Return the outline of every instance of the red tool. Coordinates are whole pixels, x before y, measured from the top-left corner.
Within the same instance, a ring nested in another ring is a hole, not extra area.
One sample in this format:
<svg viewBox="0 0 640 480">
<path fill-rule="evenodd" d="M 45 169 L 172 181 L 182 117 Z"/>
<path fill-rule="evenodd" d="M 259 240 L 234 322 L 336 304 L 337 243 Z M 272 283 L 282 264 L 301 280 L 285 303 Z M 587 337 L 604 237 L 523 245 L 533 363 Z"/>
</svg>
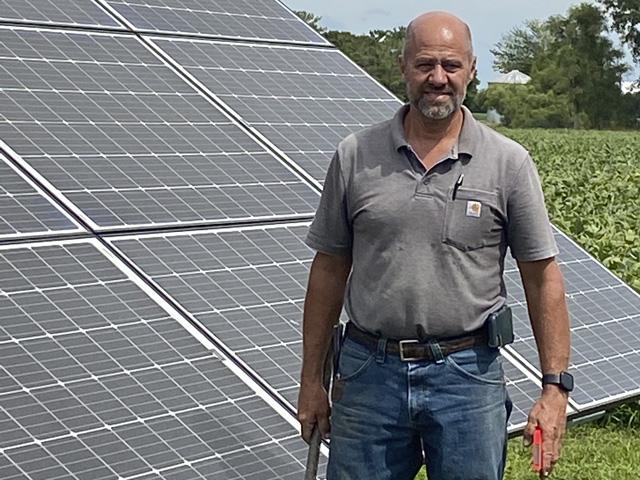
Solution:
<svg viewBox="0 0 640 480">
<path fill-rule="evenodd" d="M 542 429 L 538 426 L 536 426 L 533 437 L 532 452 L 532 465 L 535 472 L 541 472 L 543 468 L 543 446 Z"/>
</svg>

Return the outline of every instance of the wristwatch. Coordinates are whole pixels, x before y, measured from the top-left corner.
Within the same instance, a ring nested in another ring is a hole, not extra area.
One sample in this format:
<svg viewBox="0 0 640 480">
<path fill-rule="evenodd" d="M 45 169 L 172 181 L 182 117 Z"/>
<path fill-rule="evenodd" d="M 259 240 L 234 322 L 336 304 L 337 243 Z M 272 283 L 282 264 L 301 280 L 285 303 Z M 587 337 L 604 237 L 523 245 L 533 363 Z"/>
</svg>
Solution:
<svg viewBox="0 0 640 480">
<path fill-rule="evenodd" d="M 542 386 L 549 384 L 557 385 L 566 392 L 571 392 L 574 387 L 574 380 L 573 375 L 566 371 L 563 371 L 558 374 L 544 374 L 542 377 Z"/>
</svg>

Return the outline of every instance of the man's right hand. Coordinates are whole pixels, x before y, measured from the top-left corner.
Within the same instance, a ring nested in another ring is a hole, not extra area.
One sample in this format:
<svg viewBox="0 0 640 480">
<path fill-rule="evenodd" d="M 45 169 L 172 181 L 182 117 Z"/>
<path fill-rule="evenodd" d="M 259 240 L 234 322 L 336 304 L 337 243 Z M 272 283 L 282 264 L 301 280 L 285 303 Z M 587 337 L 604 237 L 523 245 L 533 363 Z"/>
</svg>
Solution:
<svg viewBox="0 0 640 480">
<path fill-rule="evenodd" d="M 321 382 L 306 383 L 302 382 L 298 398 L 298 411 L 297 418 L 301 425 L 301 434 L 305 442 L 309 443 L 313 430 L 316 425 L 319 427 L 322 438 L 328 439 L 330 431 L 330 424 L 329 420 L 330 412 L 328 397 L 327 393 Z"/>
</svg>

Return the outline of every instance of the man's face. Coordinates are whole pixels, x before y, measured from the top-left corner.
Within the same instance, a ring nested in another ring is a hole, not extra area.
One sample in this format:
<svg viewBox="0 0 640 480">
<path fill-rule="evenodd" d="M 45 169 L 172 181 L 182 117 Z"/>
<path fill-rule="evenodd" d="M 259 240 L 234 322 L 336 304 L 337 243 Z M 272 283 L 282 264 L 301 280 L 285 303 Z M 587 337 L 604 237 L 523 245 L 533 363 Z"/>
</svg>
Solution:
<svg viewBox="0 0 640 480">
<path fill-rule="evenodd" d="M 433 120 L 439 120 L 447 118 L 460 108 L 465 97 L 468 83 L 475 77 L 475 63 L 467 37 L 444 27 L 425 32 L 424 29 L 416 31 L 401 61 L 401 67 L 406 84 L 407 93 L 410 103 L 428 119 Z"/>
</svg>

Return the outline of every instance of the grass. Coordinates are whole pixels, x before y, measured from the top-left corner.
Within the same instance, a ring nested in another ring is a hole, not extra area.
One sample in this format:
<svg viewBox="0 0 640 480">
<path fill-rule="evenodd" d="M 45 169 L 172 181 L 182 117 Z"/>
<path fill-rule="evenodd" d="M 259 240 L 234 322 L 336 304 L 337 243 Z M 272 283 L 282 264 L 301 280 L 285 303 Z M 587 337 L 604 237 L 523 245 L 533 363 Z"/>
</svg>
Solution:
<svg viewBox="0 0 640 480">
<path fill-rule="evenodd" d="M 599 420 L 586 424 L 570 427 L 565 438 L 561 459 L 557 465 L 551 478 L 555 480 L 640 480 L 640 401 L 616 408 Z M 530 469 L 530 450 L 523 448 L 521 436 L 510 440 L 508 447 L 508 457 L 505 480 L 536 480 L 537 476 Z M 426 476 L 423 468 L 415 480 L 425 480 Z"/>
<path fill-rule="evenodd" d="M 486 122 L 487 117 L 487 113 L 481 112 L 473 112 L 472 114 L 475 119 L 482 122 Z"/>
</svg>

